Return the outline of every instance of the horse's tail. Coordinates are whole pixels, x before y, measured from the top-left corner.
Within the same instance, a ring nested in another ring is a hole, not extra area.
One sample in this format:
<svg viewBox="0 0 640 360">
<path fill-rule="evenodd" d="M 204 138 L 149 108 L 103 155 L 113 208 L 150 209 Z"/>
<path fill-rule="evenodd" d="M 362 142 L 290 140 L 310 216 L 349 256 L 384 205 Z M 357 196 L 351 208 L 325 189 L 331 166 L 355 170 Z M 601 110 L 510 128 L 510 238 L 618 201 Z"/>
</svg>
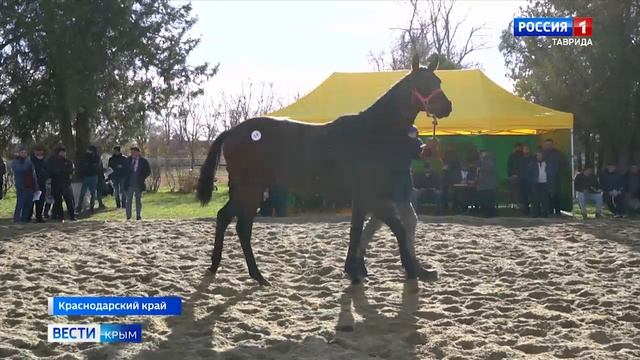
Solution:
<svg viewBox="0 0 640 360">
<path fill-rule="evenodd" d="M 210 148 L 209 152 L 205 161 L 201 168 L 197 189 L 197 198 L 203 206 L 207 205 L 211 199 L 214 186 L 214 179 L 222 150 L 222 146 L 226 137 L 230 134 L 228 130 L 221 133 L 214 141 Z"/>
</svg>

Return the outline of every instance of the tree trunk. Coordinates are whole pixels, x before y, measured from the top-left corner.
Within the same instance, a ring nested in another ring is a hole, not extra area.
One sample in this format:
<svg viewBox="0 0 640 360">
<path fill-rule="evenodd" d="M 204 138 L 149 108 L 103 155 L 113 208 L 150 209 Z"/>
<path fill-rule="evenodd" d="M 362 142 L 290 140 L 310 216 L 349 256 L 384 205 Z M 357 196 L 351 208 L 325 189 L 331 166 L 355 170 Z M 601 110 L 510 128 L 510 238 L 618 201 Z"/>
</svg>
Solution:
<svg viewBox="0 0 640 360">
<path fill-rule="evenodd" d="M 90 145 L 91 135 L 89 120 L 90 119 L 89 114 L 85 109 L 81 109 L 76 115 L 75 130 L 76 131 L 75 142 L 77 152 L 75 153 L 76 164 L 80 164 L 81 158 L 86 151 L 89 145 Z"/>
</svg>

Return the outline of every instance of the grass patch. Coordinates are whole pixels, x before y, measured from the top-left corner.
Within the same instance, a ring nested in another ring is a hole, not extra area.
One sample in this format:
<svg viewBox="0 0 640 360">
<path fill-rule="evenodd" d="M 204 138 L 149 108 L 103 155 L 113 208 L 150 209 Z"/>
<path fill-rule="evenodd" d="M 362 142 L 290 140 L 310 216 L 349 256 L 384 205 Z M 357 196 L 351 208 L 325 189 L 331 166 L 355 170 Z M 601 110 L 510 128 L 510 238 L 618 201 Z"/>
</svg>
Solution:
<svg viewBox="0 0 640 360">
<path fill-rule="evenodd" d="M 228 188 L 225 186 L 219 186 L 218 191 L 214 193 L 212 201 L 208 206 L 202 207 L 195 197 L 195 194 L 186 194 L 171 192 L 165 189 L 161 189 L 158 193 L 144 193 L 142 201 L 143 205 L 142 214 L 143 219 L 190 219 L 194 218 L 215 217 L 216 213 L 226 202 L 228 198 Z M 115 209 L 115 200 L 113 196 L 104 197 L 104 202 L 107 207 L 106 210 L 97 211 L 94 215 L 85 217 L 81 215 L 81 219 L 100 220 L 125 220 L 125 216 L 124 209 Z M 9 192 L 2 201 L 0 199 L 0 218 L 5 219 L 12 219 L 16 201 L 15 192 Z M 135 216 L 135 203 L 132 210 L 134 218 Z"/>
</svg>

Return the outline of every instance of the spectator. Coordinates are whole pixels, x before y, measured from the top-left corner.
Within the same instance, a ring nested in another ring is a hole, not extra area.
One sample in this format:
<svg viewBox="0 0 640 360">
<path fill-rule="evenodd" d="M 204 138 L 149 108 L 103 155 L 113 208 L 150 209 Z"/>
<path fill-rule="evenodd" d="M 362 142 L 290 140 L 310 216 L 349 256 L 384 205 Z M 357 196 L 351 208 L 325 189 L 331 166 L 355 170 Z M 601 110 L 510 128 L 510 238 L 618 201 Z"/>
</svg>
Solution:
<svg viewBox="0 0 640 360">
<path fill-rule="evenodd" d="M 31 219 L 34 207 L 35 207 L 35 212 L 36 222 L 40 223 L 44 223 L 43 213 L 46 197 L 45 193 L 46 189 L 46 184 L 48 176 L 45 164 L 45 148 L 37 144 L 34 148 L 33 153 L 30 158 L 34 168 L 37 181 L 37 188 L 42 192 L 38 200 L 34 201 L 29 208 L 29 219 Z"/>
<path fill-rule="evenodd" d="M 631 165 L 625 177 L 625 182 L 626 200 L 625 204 L 629 210 L 634 210 L 636 211 L 640 209 L 640 167 L 637 164 Z"/>
<path fill-rule="evenodd" d="M 52 182 L 50 178 L 46 180 L 45 187 L 45 188 L 42 195 L 43 196 L 45 197 L 45 201 L 43 214 L 43 218 L 45 219 L 49 219 L 50 217 L 50 212 L 52 207 L 54 203 L 54 200 L 52 192 Z M 49 172 L 47 169 L 47 177 L 49 176 Z"/>
<path fill-rule="evenodd" d="M 63 147 L 58 147 L 52 156 L 48 159 L 46 167 L 49 173 L 51 180 L 51 190 L 53 198 L 53 211 L 52 218 L 64 222 L 63 201 L 64 199 L 69 216 L 69 220 L 76 221 L 74 209 L 74 199 L 71 187 L 71 180 L 74 170 L 74 165 L 72 161 L 67 159 L 66 154 L 66 149 Z"/>
<path fill-rule="evenodd" d="M 288 199 L 288 194 L 286 186 L 278 185 L 274 184 L 268 189 L 264 192 L 263 197 L 263 201 L 260 208 L 260 212 L 261 216 L 268 217 L 272 216 L 283 217 L 287 217 Z"/>
<path fill-rule="evenodd" d="M 480 155 L 480 167 L 479 167 L 477 184 L 478 198 L 482 214 L 486 217 L 492 217 L 496 216 L 496 204 L 497 174 L 494 155 L 485 150 L 481 150 Z"/>
<path fill-rule="evenodd" d="M 471 201 L 473 197 L 474 188 L 476 177 L 474 172 L 470 168 L 466 162 L 462 162 L 460 167 L 456 172 L 451 174 L 450 180 L 452 185 L 452 209 L 456 212 L 468 213 L 468 209 L 471 204 Z"/>
<path fill-rule="evenodd" d="M 429 163 L 425 163 L 424 171 L 420 172 L 416 171 L 412 172 L 413 185 L 415 190 L 413 202 L 414 210 L 421 204 L 426 203 L 433 203 L 436 208 L 436 214 L 439 214 L 442 210 L 442 185 L 441 178 L 437 172 L 432 169 Z"/>
<path fill-rule="evenodd" d="M 615 218 L 623 218 L 625 210 L 624 195 L 624 178 L 616 172 L 616 165 L 612 163 L 608 163 L 604 171 L 600 176 L 600 183 L 603 193 L 603 198 L 611 212 L 613 213 Z"/>
<path fill-rule="evenodd" d="M 2 157 L 0 155 L 0 200 L 3 199 L 4 195 L 4 178 L 6 174 L 6 166 Z"/>
<path fill-rule="evenodd" d="M 96 192 L 96 196 L 99 207 L 99 209 L 105 209 L 106 207 L 103 202 L 103 198 L 107 192 L 107 188 L 105 176 L 105 170 L 103 164 L 102 159 L 100 159 L 99 166 L 99 172 L 97 177 Z"/>
<path fill-rule="evenodd" d="M 529 214 L 529 186 L 527 178 L 527 161 L 529 160 L 524 154 L 524 145 L 520 142 L 516 142 L 514 145 L 513 151 L 509 156 L 507 164 L 507 174 L 511 184 L 515 196 L 516 202 L 520 204 L 520 208 L 525 216 Z"/>
<path fill-rule="evenodd" d="M 16 191 L 16 205 L 15 207 L 13 221 L 17 223 L 22 222 L 28 222 L 30 214 L 29 210 L 32 205 L 34 192 L 37 190 L 37 186 L 35 174 L 32 163 L 28 156 L 28 152 L 26 146 L 21 146 L 19 149 L 18 156 L 12 161 L 11 166 L 14 177 L 14 184 Z"/>
<path fill-rule="evenodd" d="M 90 212 L 94 212 L 94 206 L 97 195 L 98 176 L 100 172 L 100 158 L 97 152 L 97 148 L 91 144 L 83 155 L 79 169 L 82 180 L 82 185 L 76 211 L 76 213 L 80 213 L 82 210 L 87 190 L 90 192 L 90 201 L 89 208 Z"/>
<path fill-rule="evenodd" d="M 594 173 L 592 168 L 587 166 L 582 172 L 576 175 L 574 183 L 574 187 L 576 192 L 579 205 L 583 219 L 587 219 L 587 212 L 586 205 L 587 201 L 591 201 L 595 203 L 596 207 L 596 218 L 600 218 L 602 214 L 602 203 L 603 205 L 602 192 L 598 180 Z"/>
<path fill-rule="evenodd" d="M 124 190 L 124 184 L 126 175 L 127 159 L 121 152 L 121 147 L 116 145 L 113 149 L 113 153 L 108 162 L 108 167 L 111 168 L 112 172 L 109 176 L 113 184 L 114 196 L 116 204 L 116 208 L 124 208 L 126 203 L 126 193 Z"/>
<path fill-rule="evenodd" d="M 550 195 L 549 212 L 553 215 L 561 215 L 561 199 L 560 195 L 561 177 L 562 174 L 569 166 L 566 158 L 562 152 L 555 148 L 555 145 L 552 139 L 546 139 L 544 143 L 544 151 L 543 149 L 544 160 L 546 164 L 547 180 Z"/>
<path fill-rule="evenodd" d="M 125 204 L 126 206 L 126 216 L 127 220 L 130 220 L 132 215 L 132 201 L 135 195 L 136 205 L 136 219 L 141 221 L 142 201 L 142 193 L 146 190 L 145 179 L 151 174 L 150 163 L 141 155 L 139 147 L 131 147 L 131 155 L 128 160 L 127 169 L 125 175 L 125 190 L 127 195 Z"/>
<path fill-rule="evenodd" d="M 548 217 L 550 194 L 548 180 L 548 166 L 544 158 L 543 151 L 539 149 L 536 154 L 536 159 L 528 165 L 528 177 L 531 188 L 532 215 L 535 217 Z"/>
</svg>

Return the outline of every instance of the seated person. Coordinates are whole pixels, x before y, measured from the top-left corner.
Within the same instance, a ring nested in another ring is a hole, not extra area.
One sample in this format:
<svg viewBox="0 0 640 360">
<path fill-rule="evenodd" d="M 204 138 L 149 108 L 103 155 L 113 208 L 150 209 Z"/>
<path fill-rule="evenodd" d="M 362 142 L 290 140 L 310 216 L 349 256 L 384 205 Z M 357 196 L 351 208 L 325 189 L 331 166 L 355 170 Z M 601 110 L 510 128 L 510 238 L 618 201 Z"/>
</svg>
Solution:
<svg viewBox="0 0 640 360">
<path fill-rule="evenodd" d="M 625 195 L 627 208 L 636 211 L 640 210 L 640 167 L 634 164 L 630 166 L 629 170 L 625 177 L 625 189 L 626 193 Z"/>
<path fill-rule="evenodd" d="M 475 190 L 475 184 L 476 176 L 474 171 L 469 166 L 467 162 L 463 162 L 459 170 L 451 174 L 452 192 L 452 206 L 455 212 L 468 212 L 468 208 L 471 204 Z"/>
<path fill-rule="evenodd" d="M 423 171 L 413 171 L 412 175 L 414 187 L 414 197 L 413 201 L 415 209 L 419 204 L 428 203 L 433 203 L 436 207 L 436 212 L 440 212 L 442 204 L 441 180 L 439 174 L 432 169 L 429 163 L 426 163 Z"/>
<path fill-rule="evenodd" d="M 587 201 L 591 201 L 595 203 L 596 207 L 596 218 L 600 218 L 602 214 L 602 203 L 603 205 L 602 192 L 598 180 L 594 173 L 592 168 L 587 166 L 582 172 L 576 175 L 574 182 L 575 190 L 577 194 L 577 198 L 583 219 L 587 219 L 587 214 L 586 205 Z"/>
<path fill-rule="evenodd" d="M 620 218 L 624 216 L 625 209 L 624 194 L 624 180 L 622 176 L 617 173 L 616 165 L 612 163 L 608 163 L 604 171 L 600 176 L 600 185 L 602 189 L 604 200 L 610 210 L 616 218 Z"/>
</svg>

